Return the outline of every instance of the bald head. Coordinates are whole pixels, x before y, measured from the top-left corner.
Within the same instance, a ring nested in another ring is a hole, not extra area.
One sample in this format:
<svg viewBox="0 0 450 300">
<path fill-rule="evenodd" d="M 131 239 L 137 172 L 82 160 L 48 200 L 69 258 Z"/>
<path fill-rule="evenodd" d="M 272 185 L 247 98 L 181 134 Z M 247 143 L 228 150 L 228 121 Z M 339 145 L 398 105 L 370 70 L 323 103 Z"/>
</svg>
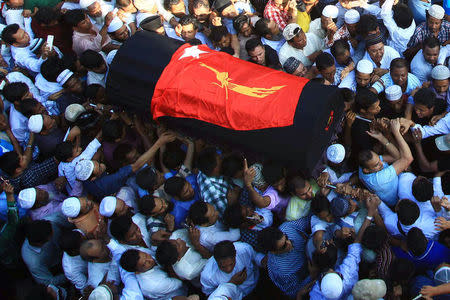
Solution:
<svg viewBox="0 0 450 300">
<path fill-rule="evenodd" d="M 103 240 L 97 240 L 91 239 L 93 240 L 88 240 L 83 242 L 80 247 L 80 256 L 85 260 L 89 262 L 99 263 L 104 262 L 110 261 L 111 259 L 110 255 L 110 251 Z"/>
</svg>

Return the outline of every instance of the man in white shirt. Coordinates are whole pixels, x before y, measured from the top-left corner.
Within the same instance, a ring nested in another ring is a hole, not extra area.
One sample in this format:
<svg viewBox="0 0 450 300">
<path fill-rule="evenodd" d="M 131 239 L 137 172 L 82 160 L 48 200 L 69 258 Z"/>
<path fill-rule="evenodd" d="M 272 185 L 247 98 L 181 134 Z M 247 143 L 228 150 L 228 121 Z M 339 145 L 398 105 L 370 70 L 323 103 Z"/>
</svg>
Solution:
<svg viewBox="0 0 450 300">
<path fill-rule="evenodd" d="M 211 204 L 201 201 L 196 201 L 190 208 L 188 217 L 199 230 L 200 232 L 200 244 L 207 248 L 211 253 L 213 250 L 215 245 L 220 242 L 225 240 L 234 241 L 232 242 L 239 240 L 240 236 L 240 229 L 232 229 L 226 230 L 225 226 L 220 222 L 218 221 L 219 215 L 218 211 Z"/>
<path fill-rule="evenodd" d="M 258 266 L 261 266 L 261 261 L 265 258 L 263 254 L 256 253 L 251 246 L 245 243 L 239 242 L 222 241 L 214 247 L 214 256 L 209 259 L 201 274 L 202 291 L 207 295 L 211 294 L 220 284 L 228 282 L 235 283 L 245 296 L 249 295 L 257 285 L 259 277 L 259 271 Z"/>
<path fill-rule="evenodd" d="M 429 36 L 424 40 L 423 45 L 421 50 L 416 54 L 411 62 L 411 72 L 419 79 L 421 83 L 431 80 L 431 73 L 433 68 L 438 64 L 443 64 L 447 56 L 447 52 L 445 47 L 441 48 L 439 40 L 433 36 Z"/>
<path fill-rule="evenodd" d="M 315 35 L 311 33 L 307 33 L 305 34 L 298 24 L 294 23 L 289 23 L 283 31 L 283 35 L 287 42 L 282 46 L 279 52 L 279 59 L 282 66 L 286 60 L 290 57 L 294 57 L 302 62 L 306 67 L 310 67 L 321 52 L 324 46 L 324 41 L 319 38 Z"/>
<path fill-rule="evenodd" d="M 86 12 L 92 23 L 94 25 L 100 30 L 103 26 L 105 22 L 105 18 L 108 13 L 112 11 L 113 11 L 114 7 L 109 4 L 106 3 L 101 0 L 82 0 L 79 2 L 81 9 L 86 10 Z"/>
<path fill-rule="evenodd" d="M 232 283 L 224 283 L 219 285 L 215 291 L 208 297 L 208 300 L 223 300 L 227 299 L 240 300 L 243 298 L 242 292 L 238 287 L 238 286 Z"/>
<path fill-rule="evenodd" d="M 376 75 L 381 76 L 387 73 L 389 70 L 391 62 L 394 58 L 400 57 L 400 54 L 394 49 L 388 46 L 384 45 L 381 34 L 372 34 L 367 37 L 365 42 L 366 50 L 363 59 L 370 61 L 373 65 L 374 71 Z"/>
<path fill-rule="evenodd" d="M 120 264 L 123 269 L 129 272 L 135 272 L 137 280 L 143 295 L 150 299 L 158 299 L 165 300 L 171 299 L 176 296 L 187 296 L 187 289 L 181 280 L 169 277 L 156 263 L 149 251 L 132 249 L 129 249 L 123 253 L 120 259 Z"/>
<path fill-rule="evenodd" d="M 326 5 L 323 10 L 321 17 L 311 21 L 308 32 L 314 34 L 321 39 L 324 39 L 327 35 L 330 40 L 338 29 L 336 25 L 338 13 L 338 8 L 334 5 Z"/>
<path fill-rule="evenodd" d="M 81 230 L 76 229 L 61 236 L 59 240 L 59 244 L 60 248 L 64 251 L 62 261 L 63 270 L 65 275 L 70 282 L 82 293 L 84 288 L 87 286 L 88 272 L 88 262 L 81 258 L 79 250 L 82 242 L 85 238 Z"/>
</svg>

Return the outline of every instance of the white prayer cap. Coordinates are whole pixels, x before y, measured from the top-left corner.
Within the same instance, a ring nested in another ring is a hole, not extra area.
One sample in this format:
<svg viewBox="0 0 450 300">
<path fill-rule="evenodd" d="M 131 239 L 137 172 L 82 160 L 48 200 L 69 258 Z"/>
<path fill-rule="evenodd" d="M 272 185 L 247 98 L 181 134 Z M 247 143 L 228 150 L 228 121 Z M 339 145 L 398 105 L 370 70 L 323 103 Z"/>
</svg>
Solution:
<svg viewBox="0 0 450 300">
<path fill-rule="evenodd" d="M 101 215 L 107 217 L 111 217 L 114 213 L 116 208 L 117 198 L 113 196 L 106 196 L 108 197 L 104 197 L 101 202 L 99 207 L 99 211 Z"/>
<path fill-rule="evenodd" d="M 65 111 L 65 119 L 70 122 L 75 122 L 78 116 L 82 113 L 86 111 L 86 110 L 82 105 L 77 103 L 73 103 L 73 104 L 68 105 Z"/>
<path fill-rule="evenodd" d="M 98 286 L 90 293 L 88 300 L 112 300 L 113 298 L 113 294 L 109 287 L 103 284 Z"/>
<path fill-rule="evenodd" d="M 107 64 L 110 65 L 112 62 L 118 50 L 117 49 L 113 49 L 115 50 L 110 51 L 107 56 L 106 59 Z"/>
<path fill-rule="evenodd" d="M 80 0 L 79 3 L 79 4 L 82 9 L 86 9 L 87 8 L 91 5 L 97 1 L 95 0 Z"/>
<path fill-rule="evenodd" d="M 323 9 L 322 14 L 323 16 L 329 18 L 333 18 L 331 19 L 337 18 L 338 14 L 338 8 L 334 5 L 328 5 Z"/>
<path fill-rule="evenodd" d="M 112 33 L 120 29 L 124 24 L 122 20 L 119 17 L 115 16 L 108 27 L 108 32 L 111 33 Z"/>
<path fill-rule="evenodd" d="M 136 23 L 137 27 L 139 27 L 141 22 L 147 18 L 153 16 L 154 16 L 154 14 L 139 12 L 138 12 L 136 16 Z"/>
<path fill-rule="evenodd" d="M 428 9 L 428 14 L 434 18 L 441 20 L 444 18 L 445 12 L 444 8 L 442 6 L 435 4 Z"/>
<path fill-rule="evenodd" d="M 373 70 L 373 64 L 369 61 L 365 59 L 363 59 L 359 61 L 356 68 L 358 72 L 366 74 L 372 74 Z"/>
<path fill-rule="evenodd" d="M 402 90 L 400 86 L 396 85 L 392 85 L 392 86 L 387 87 L 385 91 L 386 99 L 390 101 L 396 101 L 401 99 L 402 95 Z"/>
<path fill-rule="evenodd" d="M 374 279 L 372 280 L 368 279 L 359 280 L 353 287 L 352 294 L 355 300 L 373 300 L 382 299 L 385 295 L 387 291 L 386 285 L 384 281 L 380 279 Z"/>
<path fill-rule="evenodd" d="M 437 148 L 441 151 L 449 151 L 450 149 L 450 134 L 445 134 L 447 135 L 441 136 L 436 138 L 435 141 Z"/>
<path fill-rule="evenodd" d="M 68 69 L 65 69 L 59 74 L 57 78 L 57 82 L 61 85 L 64 85 L 67 81 L 74 73 Z"/>
<path fill-rule="evenodd" d="M 68 217 L 74 218 L 78 216 L 80 212 L 81 208 L 81 204 L 78 198 L 74 197 L 70 197 L 70 198 L 65 199 L 62 204 L 61 209 L 63 214 Z"/>
<path fill-rule="evenodd" d="M 339 144 L 332 144 L 334 145 L 330 145 L 327 149 L 327 160 L 331 162 L 337 164 L 341 163 L 344 160 L 345 156 L 345 149 L 343 145 Z"/>
<path fill-rule="evenodd" d="M 324 276 L 321 282 L 320 288 L 323 295 L 326 299 L 337 299 L 341 296 L 343 289 L 343 281 L 340 276 L 336 273 L 332 272 L 334 273 L 329 273 Z"/>
<path fill-rule="evenodd" d="M 76 164 L 75 168 L 76 178 L 81 181 L 86 181 L 91 176 L 94 169 L 94 164 L 91 160 L 83 159 L 85 160 L 81 160 Z"/>
<path fill-rule="evenodd" d="M 449 68 L 443 65 L 436 65 L 432 70 L 431 75 L 432 79 L 437 80 L 442 80 L 449 79 L 450 75 L 450 71 Z"/>
<path fill-rule="evenodd" d="M 27 188 L 20 191 L 18 197 L 18 201 L 20 206 L 25 209 L 29 209 L 32 208 L 35 202 L 36 198 L 36 189 L 34 188 Z"/>
<path fill-rule="evenodd" d="M 32 115 L 29 119 L 28 122 L 28 128 L 31 132 L 36 133 L 40 133 L 43 127 L 43 116 L 40 114 L 36 115 Z"/>
<path fill-rule="evenodd" d="M 354 9 L 350 9 L 345 13 L 344 18 L 346 24 L 354 24 L 360 21 L 360 15 L 358 11 Z"/>
</svg>

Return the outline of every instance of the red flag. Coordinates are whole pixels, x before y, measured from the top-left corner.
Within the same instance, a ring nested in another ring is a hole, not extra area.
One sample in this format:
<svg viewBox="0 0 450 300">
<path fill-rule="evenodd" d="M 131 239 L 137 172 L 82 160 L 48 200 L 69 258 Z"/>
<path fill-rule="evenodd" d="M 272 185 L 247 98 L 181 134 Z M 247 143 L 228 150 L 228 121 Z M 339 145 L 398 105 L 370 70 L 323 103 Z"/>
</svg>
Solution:
<svg viewBox="0 0 450 300">
<path fill-rule="evenodd" d="M 186 44 L 179 48 L 174 54 L 170 62 L 164 70 L 156 86 L 151 103 L 152 113 L 155 120 L 160 117 L 165 116 L 196 119 L 234 130 L 254 130 L 267 128 L 288 126 L 292 125 L 299 97 L 304 86 L 308 80 L 235 58 L 225 53 L 212 50 L 205 45 L 193 46 Z"/>
</svg>

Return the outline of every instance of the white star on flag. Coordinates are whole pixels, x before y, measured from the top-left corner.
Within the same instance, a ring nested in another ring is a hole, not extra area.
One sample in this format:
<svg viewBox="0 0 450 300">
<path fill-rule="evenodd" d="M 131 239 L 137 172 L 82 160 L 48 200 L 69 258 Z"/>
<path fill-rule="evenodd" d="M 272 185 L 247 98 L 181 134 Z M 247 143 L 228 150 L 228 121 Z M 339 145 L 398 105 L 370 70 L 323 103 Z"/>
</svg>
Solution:
<svg viewBox="0 0 450 300">
<path fill-rule="evenodd" d="M 186 48 L 183 53 L 180 57 L 179 60 L 180 60 L 187 57 L 192 57 L 198 59 L 200 54 L 204 53 L 208 53 L 210 52 L 203 51 L 199 49 L 198 50 L 198 46 L 191 46 L 193 47 Z"/>
</svg>

